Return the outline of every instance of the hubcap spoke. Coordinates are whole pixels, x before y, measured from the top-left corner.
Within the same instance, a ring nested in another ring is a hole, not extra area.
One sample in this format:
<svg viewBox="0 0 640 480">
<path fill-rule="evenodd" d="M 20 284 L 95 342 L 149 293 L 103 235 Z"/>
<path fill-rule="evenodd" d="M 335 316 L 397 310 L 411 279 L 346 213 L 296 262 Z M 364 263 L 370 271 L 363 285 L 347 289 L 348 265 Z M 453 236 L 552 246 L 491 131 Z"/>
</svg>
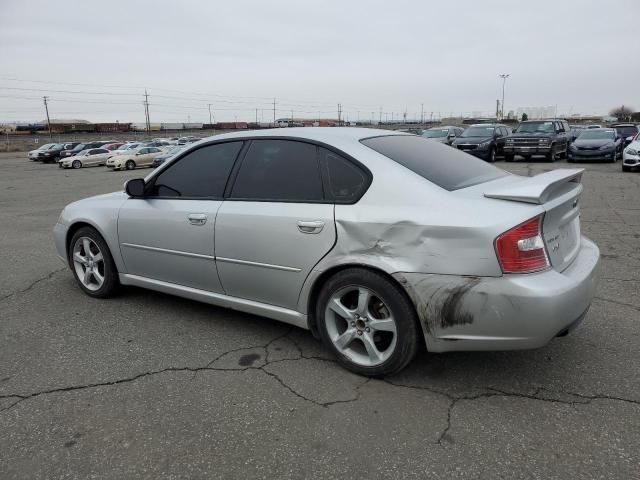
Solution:
<svg viewBox="0 0 640 480">
<path fill-rule="evenodd" d="M 335 313 L 346 320 L 352 319 L 355 313 L 342 304 L 339 298 L 334 298 L 330 300 L 328 307 Z"/>
<path fill-rule="evenodd" d="M 366 349 L 368 355 L 371 361 L 376 363 L 380 361 L 382 357 L 381 353 L 376 346 L 370 333 L 365 333 L 360 337 Z"/>
<path fill-rule="evenodd" d="M 88 286 L 90 283 L 92 273 L 91 269 L 87 268 L 84 273 L 83 282 L 84 284 Z"/>
<path fill-rule="evenodd" d="M 396 333 L 396 327 L 395 322 L 393 318 L 389 318 L 381 319 L 371 318 L 369 322 L 369 326 L 374 330 Z"/>
<path fill-rule="evenodd" d="M 103 260 L 103 256 L 101 252 L 98 252 L 98 253 L 94 255 L 92 254 L 94 262 L 98 263 L 99 262 Z"/>
<path fill-rule="evenodd" d="M 368 314 L 368 307 L 370 299 L 370 292 L 368 289 L 360 287 L 358 294 L 358 300 L 357 313 L 363 316 Z"/>
<path fill-rule="evenodd" d="M 86 257 L 90 257 L 91 253 L 90 246 L 90 242 L 88 238 L 84 238 L 83 241 L 83 243 L 84 253 Z"/>
<path fill-rule="evenodd" d="M 341 350 L 345 348 L 353 341 L 356 336 L 356 328 L 349 328 L 339 336 L 335 341 L 335 345 Z"/>
<path fill-rule="evenodd" d="M 101 286 L 104 280 L 104 277 L 96 270 L 94 270 L 92 274 L 98 286 Z"/>
<path fill-rule="evenodd" d="M 73 256 L 74 263 L 75 262 L 84 265 L 87 263 L 87 258 L 83 257 L 79 252 L 75 252 Z"/>
</svg>

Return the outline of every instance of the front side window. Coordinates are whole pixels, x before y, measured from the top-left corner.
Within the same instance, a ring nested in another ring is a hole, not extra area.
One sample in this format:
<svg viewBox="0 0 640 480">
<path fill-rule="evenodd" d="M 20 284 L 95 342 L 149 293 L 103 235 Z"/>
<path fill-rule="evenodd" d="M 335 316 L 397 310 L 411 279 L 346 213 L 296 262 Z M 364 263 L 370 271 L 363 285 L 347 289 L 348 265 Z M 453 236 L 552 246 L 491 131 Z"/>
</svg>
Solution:
<svg viewBox="0 0 640 480">
<path fill-rule="evenodd" d="M 253 140 L 242 162 L 230 198 L 239 199 L 250 199 L 270 201 L 282 201 L 315 202 L 323 200 L 323 191 L 318 162 L 318 147 L 307 143 L 285 140 Z"/>
<path fill-rule="evenodd" d="M 162 171 L 153 181 L 151 192 L 151 196 L 199 198 L 204 197 L 222 198 L 227 180 L 236 158 L 242 146 L 242 142 L 231 142 L 218 144 L 208 145 L 190 152 Z"/>
</svg>

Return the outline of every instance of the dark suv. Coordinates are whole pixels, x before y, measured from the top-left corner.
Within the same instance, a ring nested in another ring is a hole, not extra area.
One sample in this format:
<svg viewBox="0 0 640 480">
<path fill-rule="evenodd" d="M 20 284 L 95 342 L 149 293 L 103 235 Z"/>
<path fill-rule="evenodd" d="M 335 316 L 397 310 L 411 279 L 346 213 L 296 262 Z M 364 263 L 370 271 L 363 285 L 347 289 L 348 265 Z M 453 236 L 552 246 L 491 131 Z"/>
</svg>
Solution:
<svg viewBox="0 0 640 480">
<path fill-rule="evenodd" d="M 78 142 L 73 142 L 69 143 L 61 143 L 55 145 L 49 149 L 38 152 L 37 160 L 47 163 L 57 161 L 63 153 L 63 152 L 72 150 L 76 146 L 78 145 Z"/>
<path fill-rule="evenodd" d="M 454 140 L 452 146 L 466 152 L 490 162 L 495 162 L 497 156 L 504 156 L 504 151 L 505 139 L 509 135 L 509 131 L 505 125 L 497 124 L 476 124 L 468 127 Z"/>
<path fill-rule="evenodd" d="M 95 148 L 99 148 L 104 145 L 117 142 L 113 140 L 108 140 L 104 141 L 97 141 L 85 143 L 78 144 L 71 150 L 66 150 L 60 153 L 60 159 L 62 159 L 77 155 L 81 151 L 86 149 Z"/>
<path fill-rule="evenodd" d="M 566 158 L 568 146 L 570 139 L 570 126 L 566 120 L 558 119 L 550 119 L 546 120 L 535 120 L 522 122 L 506 140 L 504 149 L 506 161 L 513 161 L 515 155 L 521 155 L 527 160 L 536 155 L 543 156 L 549 161 L 554 161 L 557 157 L 562 157 Z"/>
</svg>

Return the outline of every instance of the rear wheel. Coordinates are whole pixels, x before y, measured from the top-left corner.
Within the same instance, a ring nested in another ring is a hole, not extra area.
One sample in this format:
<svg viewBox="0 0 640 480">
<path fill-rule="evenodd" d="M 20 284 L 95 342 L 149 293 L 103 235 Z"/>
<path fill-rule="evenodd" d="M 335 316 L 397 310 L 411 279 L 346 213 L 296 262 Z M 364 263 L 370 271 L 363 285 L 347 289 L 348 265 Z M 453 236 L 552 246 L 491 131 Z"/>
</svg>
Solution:
<svg viewBox="0 0 640 480">
<path fill-rule="evenodd" d="M 82 167 L 82 163 L 78 160 L 74 160 L 72 163 L 72 167 L 75 169 L 78 169 Z"/>
<path fill-rule="evenodd" d="M 104 298 L 112 295 L 118 285 L 118 275 L 116 267 L 106 242 L 94 228 L 88 227 L 83 227 L 74 234 L 70 242 L 68 252 L 68 260 L 77 282 L 81 288 L 87 295 L 98 298 Z"/>
<path fill-rule="evenodd" d="M 128 170 L 132 170 L 136 168 L 136 165 L 134 161 L 132 160 L 128 160 L 125 165 L 125 168 Z"/>
<path fill-rule="evenodd" d="M 417 317 L 412 304 L 404 292 L 397 285 L 382 274 L 359 268 L 352 268 L 342 271 L 330 278 L 322 288 L 316 306 L 316 316 L 319 333 L 323 341 L 334 354 L 340 363 L 348 369 L 359 374 L 371 376 L 380 376 L 397 372 L 406 366 L 414 357 L 418 347 L 419 329 Z"/>
</svg>

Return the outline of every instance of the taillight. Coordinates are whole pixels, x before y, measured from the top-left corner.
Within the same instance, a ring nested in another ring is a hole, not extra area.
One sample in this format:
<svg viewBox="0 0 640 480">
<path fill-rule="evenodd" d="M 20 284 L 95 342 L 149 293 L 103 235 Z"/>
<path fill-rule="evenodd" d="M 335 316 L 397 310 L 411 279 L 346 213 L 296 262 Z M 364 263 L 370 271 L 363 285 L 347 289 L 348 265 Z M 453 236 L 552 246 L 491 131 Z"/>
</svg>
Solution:
<svg viewBox="0 0 640 480">
<path fill-rule="evenodd" d="M 497 238 L 495 243 L 497 255 L 502 269 L 504 273 L 531 273 L 545 269 L 550 266 L 544 243 L 542 236 L 542 224 L 543 216 L 541 215 L 530 220 L 502 234 Z"/>
</svg>

